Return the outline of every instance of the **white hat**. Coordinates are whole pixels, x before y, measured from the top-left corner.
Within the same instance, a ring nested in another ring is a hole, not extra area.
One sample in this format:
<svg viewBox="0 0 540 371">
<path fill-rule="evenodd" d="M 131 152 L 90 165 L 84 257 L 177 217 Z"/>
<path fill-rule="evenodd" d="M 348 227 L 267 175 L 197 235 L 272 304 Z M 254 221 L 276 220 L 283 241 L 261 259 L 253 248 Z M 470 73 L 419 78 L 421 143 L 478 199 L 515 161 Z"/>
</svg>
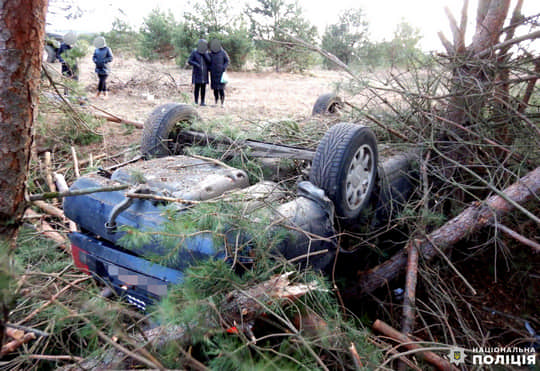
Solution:
<svg viewBox="0 0 540 371">
<path fill-rule="evenodd" d="M 63 37 L 63 41 L 64 43 L 69 45 L 72 46 L 76 43 L 77 39 L 77 34 L 73 31 L 68 31 Z"/>
<path fill-rule="evenodd" d="M 104 37 L 100 36 L 99 36 L 95 38 L 93 43 L 94 47 L 98 49 L 102 48 L 106 46 L 106 42 Z"/>
</svg>

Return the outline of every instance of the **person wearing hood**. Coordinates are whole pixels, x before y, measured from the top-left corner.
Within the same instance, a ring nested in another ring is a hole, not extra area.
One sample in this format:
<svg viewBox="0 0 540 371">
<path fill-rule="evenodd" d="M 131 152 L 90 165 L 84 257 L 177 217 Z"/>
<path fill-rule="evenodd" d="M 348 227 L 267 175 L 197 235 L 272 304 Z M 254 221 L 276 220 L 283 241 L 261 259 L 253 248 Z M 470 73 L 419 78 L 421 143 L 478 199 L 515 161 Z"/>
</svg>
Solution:
<svg viewBox="0 0 540 371">
<path fill-rule="evenodd" d="M 224 91 L 226 82 L 223 78 L 223 75 L 227 68 L 230 60 L 228 55 L 222 47 L 220 41 L 216 39 L 212 39 L 210 43 L 210 51 L 211 49 L 210 58 L 211 59 L 210 66 L 210 73 L 211 87 L 214 93 L 215 102 L 216 106 L 218 104 L 218 97 L 223 107 L 225 97 L 225 93 Z"/>
<path fill-rule="evenodd" d="M 95 50 L 93 56 L 93 61 L 96 65 L 95 72 L 97 73 L 99 80 L 97 92 L 96 97 L 98 97 L 102 94 L 105 98 L 107 95 L 107 90 L 106 81 L 108 76 L 110 72 L 110 69 L 108 65 L 113 59 L 112 51 L 106 44 L 105 38 L 101 36 L 95 38 L 94 42 Z"/>
<path fill-rule="evenodd" d="M 78 78 L 77 74 L 78 70 L 77 64 L 74 62 L 71 66 L 64 58 L 67 54 L 66 52 L 72 49 L 75 44 L 77 40 L 77 35 L 72 30 L 64 35 L 60 47 L 56 51 L 55 55 L 57 60 L 61 63 L 61 71 L 63 76 L 77 80 Z"/>
<path fill-rule="evenodd" d="M 192 66 L 192 84 L 194 84 L 194 98 L 195 104 L 198 104 L 200 94 L 200 105 L 205 107 L 205 96 L 206 86 L 208 83 L 208 65 L 210 62 L 210 57 L 208 53 L 208 44 L 206 40 L 200 39 L 197 44 L 197 48 L 193 50 L 188 60 L 188 64 Z"/>
</svg>

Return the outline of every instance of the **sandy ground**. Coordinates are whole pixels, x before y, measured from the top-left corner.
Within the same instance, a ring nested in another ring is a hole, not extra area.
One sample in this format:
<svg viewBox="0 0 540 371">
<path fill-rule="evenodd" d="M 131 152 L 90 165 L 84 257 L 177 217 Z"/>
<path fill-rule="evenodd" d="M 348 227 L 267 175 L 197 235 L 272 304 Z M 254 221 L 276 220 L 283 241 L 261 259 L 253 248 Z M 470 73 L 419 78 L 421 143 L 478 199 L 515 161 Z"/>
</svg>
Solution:
<svg viewBox="0 0 540 371">
<path fill-rule="evenodd" d="M 226 115 L 234 122 L 244 122 L 283 119 L 301 119 L 309 116 L 315 101 L 319 95 L 333 91 L 336 82 L 347 76 L 335 71 L 315 70 L 305 74 L 298 74 L 267 72 L 228 72 L 230 81 L 226 89 L 226 101 L 223 107 L 215 105 L 212 91 L 207 87 L 207 107 L 197 107 L 203 119 L 215 119 Z M 136 121 L 143 121 L 154 108 L 162 104 L 171 102 L 192 103 L 191 70 L 182 69 L 173 63 L 147 63 L 131 59 L 116 58 L 111 65 L 112 72 L 108 80 L 110 92 L 108 99 L 94 97 L 97 84 L 97 77 L 90 57 L 86 57 L 80 64 L 80 81 L 87 91 L 91 103 L 121 117 Z"/>
<path fill-rule="evenodd" d="M 303 74 L 264 72 L 228 72 L 230 80 L 226 88 L 226 98 L 224 106 L 214 104 L 213 94 L 208 85 L 206 96 L 207 107 L 196 106 L 203 120 L 219 126 L 232 126 L 236 129 L 244 130 L 250 125 L 258 125 L 262 122 L 271 122 L 277 120 L 294 120 L 300 122 L 310 117 L 313 105 L 319 95 L 333 91 L 336 83 L 347 78 L 345 74 L 336 71 L 314 70 Z M 89 54 L 79 63 L 80 77 L 79 81 L 92 105 L 122 118 L 142 123 L 155 108 L 163 104 L 173 102 L 194 104 L 191 81 L 191 69 L 182 69 L 173 62 L 145 62 L 116 55 L 111 65 L 111 74 L 107 82 L 110 92 L 106 99 L 95 96 L 97 88 L 97 76 L 94 72 L 94 65 Z M 101 129 L 104 136 L 104 143 L 98 148 L 81 148 L 82 152 L 102 151 L 110 154 L 118 152 L 140 141 L 141 130 L 128 130 L 120 124 L 108 123 Z M 60 69 L 59 64 L 54 64 L 55 68 Z"/>
</svg>

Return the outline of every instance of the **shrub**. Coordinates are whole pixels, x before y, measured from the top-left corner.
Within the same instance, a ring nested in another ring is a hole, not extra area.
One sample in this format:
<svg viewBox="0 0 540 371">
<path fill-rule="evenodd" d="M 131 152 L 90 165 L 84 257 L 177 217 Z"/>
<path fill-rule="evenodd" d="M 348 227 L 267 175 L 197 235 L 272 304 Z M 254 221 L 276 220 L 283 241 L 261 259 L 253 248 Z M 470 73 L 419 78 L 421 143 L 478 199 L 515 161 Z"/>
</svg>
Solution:
<svg viewBox="0 0 540 371">
<path fill-rule="evenodd" d="M 139 52 L 142 57 L 150 59 L 157 59 L 161 57 L 169 57 L 174 56 L 175 53 L 172 40 L 175 29 L 177 27 L 175 19 L 170 10 L 166 13 L 159 10 L 159 9 L 155 9 L 144 19 L 144 23 L 140 29 L 140 45 Z"/>
</svg>

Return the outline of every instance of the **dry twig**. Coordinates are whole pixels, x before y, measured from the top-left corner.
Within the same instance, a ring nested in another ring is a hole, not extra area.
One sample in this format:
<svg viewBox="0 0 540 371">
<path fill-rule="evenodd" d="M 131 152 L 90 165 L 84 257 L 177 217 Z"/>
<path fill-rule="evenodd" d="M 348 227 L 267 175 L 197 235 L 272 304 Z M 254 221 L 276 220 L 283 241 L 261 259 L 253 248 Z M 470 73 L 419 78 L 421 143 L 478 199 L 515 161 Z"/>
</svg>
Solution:
<svg viewBox="0 0 540 371">
<path fill-rule="evenodd" d="M 13 352 L 18 349 L 21 345 L 28 343 L 30 341 L 35 339 L 36 337 L 34 333 L 26 333 L 20 338 L 7 343 L 3 345 L 0 351 L 0 357 Z"/>
<path fill-rule="evenodd" d="M 532 248 L 535 252 L 536 253 L 540 253 L 540 244 L 530 239 L 529 239 L 513 230 L 500 223 L 496 222 L 491 223 L 495 228 L 499 229 L 503 232 L 517 241 Z"/>
<path fill-rule="evenodd" d="M 35 218 L 39 217 L 41 222 L 36 226 L 39 233 L 45 237 L 50 239 L 54 241 L 63 249 L 70 254 L 70 245 L 65 237 L 54 229 L 51 225 L 42 219 L 40 215 L 36 214 L 33 210 L 27 209 L 25 213 L 26 218 L 27 217 Z"/>
<path fill-rule="evenodd" d="M 416 287 L 418 271 L 418 247 L 421 241 L 418 239 L 411 239 L 406 248 L 408 256 L 406 275 L 406 279 L 405 292 L 403 304 L 403 312 L 402 331 L 405 335 L 412 333 L 414 324 L 415 310 Z"/>
<path fill-rule="evenodd" d="M 55 198 L 60 198 L 76 196 L 102 192 L 111 192 L 115 191 L 124 190 L 131 186 L 126 184 L 124 185 L 119 185 L 107 187 L 99 187 L 89 188 L 82 190 L 77 190 L 62 192 L 47 192 L 40 194 L 29 195 L 29 201 L 33 201 L 50 199 Z"/>
<path fill-rule="evenodd" d="M 76 179 L 80 177 L 79 163 L 76 151 L 74 147 L 72 145 L 71 147 L 71 151 L 73 162 L 73 166 Z"/>
<path fill-rule="evenodd" d="M 415 342 L 407 336 L 396 330 L 384 322 L 376 319 L 372 327 L 374 330 L 383 334 L 398 342 L 406 348 L 410 350 L 418 351 L 417 354 L 421 356 L 425 360 L 440 370 L 443 371 L 457 370 L 457 368 L 453 366 L 446 360 L 428 350 L 424 350 Z"/>
</svg>

